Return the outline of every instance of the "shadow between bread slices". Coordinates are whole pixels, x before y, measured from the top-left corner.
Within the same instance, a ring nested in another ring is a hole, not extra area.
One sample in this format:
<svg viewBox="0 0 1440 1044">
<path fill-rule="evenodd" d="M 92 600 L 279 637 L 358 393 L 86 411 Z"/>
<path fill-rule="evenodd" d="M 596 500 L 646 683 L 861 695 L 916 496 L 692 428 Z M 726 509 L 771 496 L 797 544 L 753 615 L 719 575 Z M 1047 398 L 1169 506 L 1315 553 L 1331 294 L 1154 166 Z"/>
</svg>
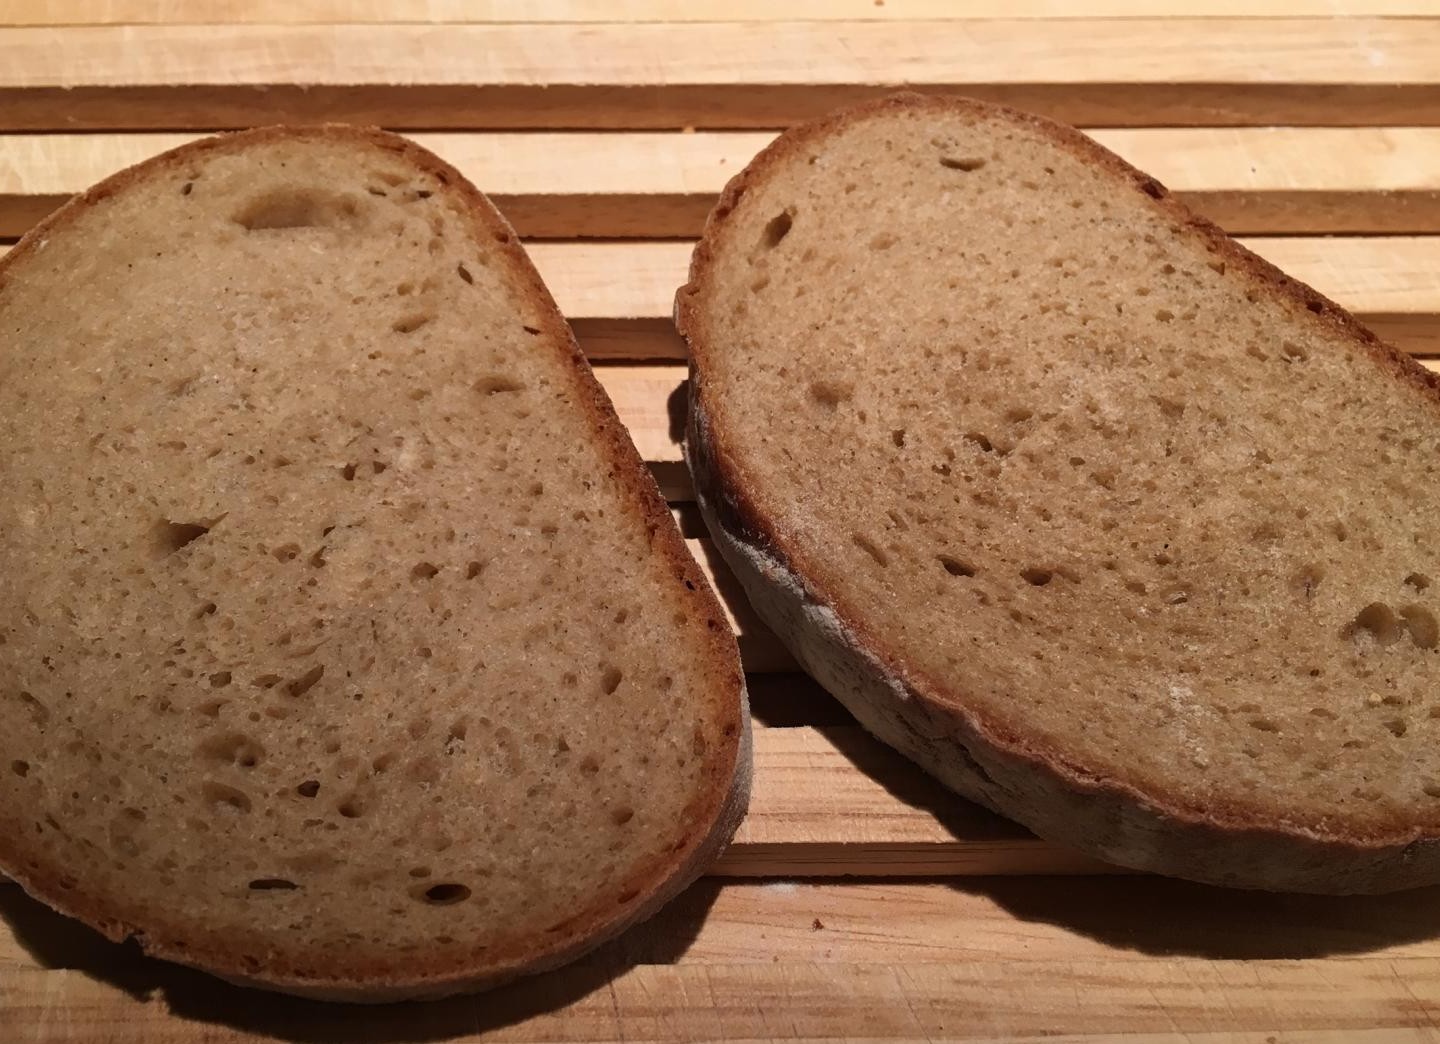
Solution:
<svg viewBox="0 0 1440 1044">
<path fill-rule="evenodd" d="M 1 709 L 0 868 L 43 901 L 115 938 L 235 981 L 322 999 L 382 1001 L 480 989 L 570 960 L 655 910 L 695 877 L 731 837 L 749 796 L 749 726 L 738 654 L 719 607 L 553 302 L 502 217 L 452 167 L 403 139 L 374 130 L 332 127 L 251 131 L 188 145 L 103 182 L 35 229 L 0 264 L 0 473 L 12 494 L 0 508 L 0 705 Z"/>
<path fill-rule="evenodd" d="M 1310 288 L 1290 279 L 1172 200 L 1162 186 L 1073 130 L 1022 113 L 966 100 L 900 95 L 788 131 L 732 181 L 709 219 L 675 312 L 692 357 L 688 458 L 707 525 L 759 612 L 807 669 L 870 730 L 961 794 L 1021 822 L 1042 836 L 1125 866 L 1236 887 L 1323 893 L 1382 892 L 1440 882 L 1440 704 L 1435 700 L 1439 558 L 1429 522 L 1439 515 L 1440 396 L 1435 379 Z"/>
</svg>

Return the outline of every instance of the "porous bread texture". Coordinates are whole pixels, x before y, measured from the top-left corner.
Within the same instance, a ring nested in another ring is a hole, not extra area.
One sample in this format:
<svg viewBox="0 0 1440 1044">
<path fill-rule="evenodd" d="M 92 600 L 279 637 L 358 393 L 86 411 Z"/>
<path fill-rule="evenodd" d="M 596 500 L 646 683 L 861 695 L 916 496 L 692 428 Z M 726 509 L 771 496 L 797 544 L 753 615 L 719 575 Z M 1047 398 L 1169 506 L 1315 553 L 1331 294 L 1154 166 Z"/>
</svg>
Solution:
<svg viewBox="0 0 1440 1044">
<path fill-rule="evenodd" d="M 118 938 L 135 933 L 149 951 L 238 980 L 317 997 L 377 1001 L 474 989 L 571 958 L 649 912 L 695 877 L 733 833 L 749 790 L 748 727 L 738 655 L 723 615 L 560 316 L 504 220 L 450 166 L 383 132 L 330 128 L 249 132 L 185 147 L 104 183 L 30 234 L 0 267 L 0 475 L 9 494 L 0 504 L 0 773 L 0 866 L 38 897 Z"/>
<path fill-rule="evenodd" d="M 1130 866 L 1231 885 L 1315 891 L 1378 891 L 1440 881 L 1440 706 L 1435 697 L 1437 541 L 1440 402 L 1431 376 L 1360 328 L 1334 304 L 1282 275 L 1168 198 L 1164 188 L 1072 130 L 988 105 L 902 96 L 787 133 L 734 180 L 710 220 L 676 309 L 692 355 L 692 420 L 687 449 L 701 502 L 721 548 L 763 614 L 806 666 L 874 731 L 952 786 L 1052 838 Z"/>
</svg>

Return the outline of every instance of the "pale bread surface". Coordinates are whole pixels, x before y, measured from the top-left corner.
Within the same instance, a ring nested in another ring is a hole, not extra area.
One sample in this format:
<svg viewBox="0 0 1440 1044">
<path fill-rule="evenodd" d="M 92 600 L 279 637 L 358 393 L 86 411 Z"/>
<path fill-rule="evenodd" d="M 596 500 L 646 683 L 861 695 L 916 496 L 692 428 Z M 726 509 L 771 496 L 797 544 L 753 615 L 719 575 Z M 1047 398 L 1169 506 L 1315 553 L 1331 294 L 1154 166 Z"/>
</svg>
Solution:
<svg viewBox="0 0 1440 1044">
<path fill-rule="evenodd" d="M 788 132 L 732 182 L 710 219 L 676 310 L 692 354 L 691 470 L 717 540 L 762 613 L 806 666 L 874 731 L 956 788 L 1050 837 L 1131 866 L 1232 885 L 1326 891 L 1374 891 L 1440 881 L 1440 716 L 1436 680 L 1440 411 L 1434 380 L 1313 291 L 1288 279 L 1170 199 L 1164 188 L 1071 129 L 980 103 L 900 96 Z"/>
<path fill-rule="evenodd" d="M 0 474 L 9 493 L 0 506 L 0 771 L 0 867 L 40 898 L 117 938 L 136 934 L 148 951 L 242 981 L 318 997 L 376 1001 L 478 988 L 569 959 L 646 914 L 692 879 L 733 833 L 749 790 L 748 727 L 738 655 L 722 614 L 628 438 L 508 225 L 455 170 L 408 141 L 377 131 L 335 128 L 246 132 L 184 147 L 105 182 L 37 228 L 0 265 Z"/>
</svg>

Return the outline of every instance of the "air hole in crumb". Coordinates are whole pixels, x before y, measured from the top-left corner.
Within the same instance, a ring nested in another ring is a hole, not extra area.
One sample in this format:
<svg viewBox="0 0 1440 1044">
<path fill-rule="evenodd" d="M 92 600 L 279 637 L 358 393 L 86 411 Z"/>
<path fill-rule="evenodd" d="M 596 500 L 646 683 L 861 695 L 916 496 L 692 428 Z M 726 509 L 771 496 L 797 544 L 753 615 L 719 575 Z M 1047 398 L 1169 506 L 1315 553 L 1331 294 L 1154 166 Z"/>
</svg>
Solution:
<svg viewBox="0 0 1440 1044">
<path fill-rule="evenodd" d="M 527 325 L 522 325 L 522 330 L 526 333 L 533 336 L 537 336 L 541 333 L 541 329 L 539 328 Z"/>
<path fill-rule="evenodd" d="M 340 195 L 290 189 L 282 189 L 267 193 L 251 201 L 234 216 L 233 220 L 248 231 L 276 230 L 334 226 L 354 218 L 359 213 L 356 201 Z"/>
<path fill-rule="evenodd" d="M 939 164 L 946 169 L 958 170 L 964 172 L 974 172 L 984 167 L 987 161 L 983 158 L 977 157 L 964 157 L 942 156 L 939 159 Z"/>
<path fill-rule="evenodd" d="M 252 805 L 249 796 L 237 788 L 219 782 L 206 780 L 202 785 L 202 796 L 205 802 L 215 810 L 227 810 L 234 813 L 245 814 L 250 813 Z"/>
<path fill-rule="evenodd" d="M 209 676 L 209 682 L 212 688 L 222 688 L 230 684 L 232 677 L 231 672 L 227 671 L 215 672 Z"/>
<path fill-rule="evenodd" d="M 366 803 L 358 794 L 352 793 L 341 800 L 336 807 L 337 812 L 344 818 L 353 819 L 362 817 L 366 810 Z"/>
<path fill-rule="evenodd" d="M 465 575 L 467 579 L 474 579 L 480 576 L 483 571 L 484 567 L 482 563 L 478 561 L 472 561 L 467 564 Z"/>
<path fill-rule="evenodd" d="M 883 567 L 888 566 L 888 556 L 882 548 L 863 534 L 852 534 L 852 542 L 869 556 L 879 565 Z"/>
<path fill-rule="evenodd" d="M 430 314 L 414 313 L 395 321 L 390 328 L 395 332 L 402 334 L 407 334 L 419 329 L 431 321 L 434 317 Z"/>
<path fill-rule="evenodd" d="M 1404 737 L 1408 730 L 1407 724 L 1403 719 L 1397 718 L 1384 720 L 1383 725 L 1393 735 L 1398 738 Z"/>
<path fill-rule="evenodd" d="M 976 570 L 974 566 L 962 560 L 946 555 L 939 555 L 938 560 L 948 574 L 952 576 L 963 577 L 972 577 L 976 575 Z"/>
<path fill-rule="evenodd" d="M 586 755 L 579 763 L 578 767 L 582 774 L 592 776 L 598 774 L 600 767 L 598 760 L 593 755 Z"/>
<path fill-rule="evenodd" d="M 1302 362 L 1308 360 L 1308 352 L 1302 346 L 1290 341 L 1283 341 L 1281 347 L 1281 351 L 1283 358 L 1290 362 Z"/>
<path fill-rule="evenodd" d="M 773 249 L 779 245 L 792 229 L 794 215 L 793 210 L 787 209 L 774 217 L 767 223 L 764 229 L 762 242 L 767 249 Z"/>
<path fill-rule="evenodd" d="M 1261 732 L 1274 733 L 1279 733 L 1281 729 L 1280 725 L 1272 719 L 1260 717 L 1249 720 L 1248 724 L 1251 728 Z"/>
<path fill-rule="evenodd" d="M 462 280 L 468 284 L 474 285 L 474 277 L 468 269 L 462 262 L 457 265 L 457 273 Z"/>
<path fill-rule="evenodd" d="M 17 759 L 12 761 L 10 766 L 12 773 L 19 777 L 23 778 L 28 775 L 30 768 L 29 762 Z"/>
<path fill-rule="evenodd" d="M 827 380 L 812 381 L 809 387 L 809 393 L 812 399 L 826 406 L 833 408 L 852 398 L 854 390 L 854 384 L 847 381 Z"/>
<path fill-rule="evenodd" d="M 891 432 L 891 437 L 893 444 L 897 447 L 904 448 L 906 440 L 906 431 L 903 429 L 896 429 Z"/>
<path fill-rule="evenodd" d="M 439 568 L 431 563 L 422 561 L 414 566 L 411 571 L 412 578 L 424 580 L 428 580 L 433 578 L 439 573 Z"/>
<path fill-rule="evenodd" d="M 301 549 L 299 545 L 294 543 L 288 543 L 275 548 L 271 553 L 278 560 L 284 562 L 292 561 L 299 556 Z"/>
<path fill-rule="evenodd" d="M 289 695 L 297 698 L 303 695 L 319 682 L 324 673 L 324 665 L 317 665 L 304 674 L 290 682 L 286 686 L 286 690 Z"/>
<path fill-rule="evenodd" d="M 622 680 L 622 672 L 617 668 L 612 666 L 605 668 L 602 674 L 601 681 L 602 690 L 606 695 L 614 693 L 619 686 Z"/>
<path fill-rule="evenodd" d="M 424 901 L 432 905 L 450 905 L 462 902 L 471 896 L 471 889 L 461 883 L 447 883 L 434 884 L 422 892 Z"/>
<path fill-rule="evenodd" d="M 286 879 L 274 878 L 262 878 L 249 881 L 248 889 L 259 891 L 278 890 L 296 890 L 299 886 L 294 882 Z"/>
<path fill-rule="evenodd" d="M 1411 573 L 1404 578 L 1404 585 L 1410 587 L 1418 592 L 1426 590 L 1431 584 L 1431 580 L 1423 574 L 1417 573 Z"/>
<path fill-rule="evenodd" d="M 1403 636 L 1404 628 L 1400 618 L 1385 604 L 1377 602 L 1368 605 L 1359 612 L 1352 623 L 1346 627 L 1347 636 L 1357 639 L 1364 636 L 1379 646 L 1389 646 L 1397 641 Z"/>
<path fill-rule="evenodd" d="M 499 394 L 519 392 L 523 389 L 523 385 L 515 379 L 498 375 L 491 375 L 479 379 L 472 386 L 473 390 L 482 395 L 491 396 Z"/>
<path fill-rule="evenodd" d="M 1412 604 L 1401 608 L 1400 613 L 1414 645 L 1422 649 L 1433 649 L 1440 641 L 1440 626 L 1434 614 L 1424 607 Z"/>
<path fill-rule="evenodd" d="M 1035 567 L 1030 567 L 1021 571 L 1021 576 L 1030 584 L 1037 587 L 1047 585 L 1052 581 L 1054 574 L 1051 570 Z"/>
<path fill-rule="evenodd" d="M 316 796 L 320 789 L 320 783 L 315 780 L 306 780 L 296 787 L 297 794 L 307 798 L 312 798 Z"/>
<path fill-rule="evenodd" d="M 179 523 L 163 520 L 155 526 L 155 543 L 161 554 L 167 555 L 180 550 L 210 531 L 211 525 L 196 522 L 186 523 Z"/>
<path fill-rule="evenodd" d="M 1324 308 L 1323 304 L 1317 300 L 1309 300 L 1306 305 L 1307 309 L 1314 313 L 1320 314 Z"/>
<path fill-rule="evenodd" d="M 243 768 L 253 768 L 263 759 L 264 751 L 259 742 L 242 733 L 227 733 L 210 737 L 201 742 L 198 749 L 202 755 L 214 761 L 231 764 Z"/>
</svg>

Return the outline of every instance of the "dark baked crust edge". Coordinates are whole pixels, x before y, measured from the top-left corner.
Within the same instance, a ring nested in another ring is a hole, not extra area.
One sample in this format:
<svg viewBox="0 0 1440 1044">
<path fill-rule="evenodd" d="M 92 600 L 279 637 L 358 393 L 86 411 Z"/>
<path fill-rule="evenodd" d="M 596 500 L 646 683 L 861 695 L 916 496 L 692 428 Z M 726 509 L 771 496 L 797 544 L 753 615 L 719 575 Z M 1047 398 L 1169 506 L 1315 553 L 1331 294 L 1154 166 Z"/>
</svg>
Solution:
<svg viewBox="0 0 1440 1044">
<path fill-rule="evenodd" d="M 748 190 L 799 154 L 808 143 L 865 120 L 901 111 L 958 112 L 1027 125 L 1086 162 L 1108 169 L 1137 192 L 1136 204 L 1155 207 L 1177 230 L 1250 279 L 1258 291 L 1288 303 L 1298 323 L 1322 322 L 1351 341 L 1386 374 L 1440 403 L 1440 378 L 1377 338 L 1341 307 L 1242 247 L 1211 222 L 1191 212 L 1156 181 L 1077 131 L 1032 115 L 977 101 L 902 93 L 855 107 L 785 132 L 731 181 L 710 216 L 692 257 L 688 283 L 677 291 L 675 319 L 689 350 L 691 402 L 686 451 L 702 511 L 719 548 L 759 612 L 811 674 L 847 705 L 865 727 L 958 792 L 1021 822 L 1040 835 L 1122 865 L 1228 886 L 1324 893 L 1386 892 L 1440 881 L 1440 840 L 1418 828 L 1377 836 L 1349 836 L 1259 820 L 1239 809 L 1191 807 L 1114 778 L 1096 776 L 1055 748 L 984 720 L 948 682 L 917 670 L 806 568 L 802 556 L 758 506 L 725 439 L 724 403 L 706 387 L 705 374 L 708 353 L 724 349 L 708 343 L 699 299 L 729 217 Z"/>
<path fill-rule="evenodd" d="M 749 712 L 738 648 L 716 596 L 688 550 L 653 479 L 516 234 L 494 205 L 453 166 L 406 138 L 375 128 L 338 125 L 268 127 L 205 138 L 165 152 L 103 180 L 38 223 L 0 261 L 0 294 L 11 270 L 82 212 L 133 185 L 213 153 L 240 151 L 251 145 L 277 141 L 317 139 L 378 148 L 398 156 L 443 183 L 473 223 L 473 238 L 505 257 L 515 293 L 529 298 L 543 316 L 545 343 L 554 346 L 576 384 L 578 407 L 584 409 L 611 465 L 609 479 L 620 484 L 647 533 L 652 553 L 663 556 L 675 578 L 674 597 L 690 604 L 694 618 L 704 621 L 703 644 L 695 658 L 708 664 L 708 709 L 724 740 L 707 751 L 709 783 L 702 803 L 688 811 L 691 820 L 679 826 L 680 847 L 634 873 L 623 887 L 637 895 L 623 907 L 605 896 L 570 921 L 567 929 L 462 966 L 426 962 L 422 955 L 407 963 L 407 975 L 397 977 L 380 961 L 368 969 L 361 958 L 325 977 L 307 976 L 278 961 L 256 972 L 235 948 L 187 939 L 183 926 L 129 924 L 109 911 L 103 898 L 57 885 L 63 868 L 33 871 L 18 857 L 14 839 L 0 838 L 0 869 L 33 897 L 118 941 L 133 937 L 149 955 L 190 965 L 232 982 L 316 999 L 371 1003 L 430 998 L 491 988 L 519 977 L 566 964 L 649 916 L 693 882 L 730 842 L 748 806 L 752 768 Z"/>
</svg>

